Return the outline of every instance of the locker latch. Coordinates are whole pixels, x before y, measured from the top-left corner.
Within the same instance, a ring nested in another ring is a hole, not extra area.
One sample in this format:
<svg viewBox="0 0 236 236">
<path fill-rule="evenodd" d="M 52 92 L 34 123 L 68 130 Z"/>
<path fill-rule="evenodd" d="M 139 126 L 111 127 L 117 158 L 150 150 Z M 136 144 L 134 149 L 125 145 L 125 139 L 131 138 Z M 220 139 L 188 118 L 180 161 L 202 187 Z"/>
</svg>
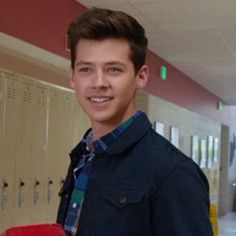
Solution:
<svg viewBox="0 0 236 236">
<path fill-rule="evenodd" d="M 25 195 L 24 190 L 25 182 L 23 180 L 19 180 L 19 191 L 18 202 L 18 206 L 21 207 L 24 201 Z"/>
<path fill-rule="evenodd" d="M 6 209 L 8 204 L 8 196 L 7 189 L 9 185 L 4 179 L 2 182 L 1 191 L 2 189 L 2 199 L 1 206 L 2 210 Z"/>
<path fill-rule="evenodd" d="M 49 202 L 50 202 L 53 196 L 52 186 L 53 182 L 53 180 L 49 179 L 48 182 L 48 200 L 47 198 L 49 204 Z"/>
<path fill-rule="evenodd" d="M 34 205 L 36 205 L 39 199 L 39 189 L 40 181 L 36 179 L 35 178 L 34 189 Z"/>
</svg>

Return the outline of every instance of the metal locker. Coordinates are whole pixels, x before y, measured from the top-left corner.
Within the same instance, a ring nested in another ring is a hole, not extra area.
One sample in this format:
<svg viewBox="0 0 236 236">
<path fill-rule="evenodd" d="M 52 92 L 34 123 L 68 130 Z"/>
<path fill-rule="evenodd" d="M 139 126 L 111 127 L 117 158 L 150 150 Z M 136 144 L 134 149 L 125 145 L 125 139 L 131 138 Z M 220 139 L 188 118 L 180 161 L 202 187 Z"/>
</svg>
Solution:
<svg viewBox="0 0 236 236">
<path fill-rule="evenodd" d="M 46 190 L 45 185 L 46 181 L 45 176 L 46 178 L 45 171 L 46 159 L 47 137 L 47 123 L 48 103 L 47 105 L 48 91 L 47 86 L 40 84 L 40 82 L 35 82 L 35 86 L 34 93 L 35 101 L 31 109 L 32 114 L 33 112 L 32 133 L 33 131 L 32 138 L 32 163 L 31 168 L 32 174 L 31 179 L 32 183 L 30 195 L 32 208 L 31 209 L 31 223 L 37 223 L 44 222 L 45 218 L 45 207 L 46 201 L 45 192 Z"/>
<path fill-rule="evenodd" d="M 2 230 L 15 224 L 15 203 L 14 205 L 15 193 L 14 185 L 15 177 L 15 161 L 16 155 L 17 133 L 17 124 L 16 120 L 18 116 L 18 108 L 17 110 L 18 102 L 18 91 L 19 83 L 18 79 L 11 76 L 4 75 L 1 79 L 2 95 L 2 108 L 2 112 L 1 114 L 2 118 L 1 127 L 2 125 L 1 133 L 2 137 L 1 138 L 0 173 L 1 197 L 1 203 L 0 212 L 1 210 L 0 219 L 0 226 L 1 230 Z"/>
<path fill-rule="evenodd" d="M 82 115 L 81 129 L 83 130 L 81 130 L 83 134 L 84 136 L 84 134 L 87 130 L 90 126 L 91 127 L 90 119 L 88 117 L 84 112 L 82 109 L 81 117 Z"/>
<path fill-rule="evenodd" d="M 82 138 L 84 134 L 83 135 L 83 130 L 84 130 L 82 126 L 83 121 L 82 120 L 82 112 L 83 112 L 80 107 L 77 101 L 74 93 L 71 94 L 72 100 L 72 121 L 73 127 L 72 125 L 73 138 L 73 142 L 71 144 L 71 149 L 77 145 Z"/>
<path fill-rule="evenodd" d="M 58 193 L 60 189 L 61 182 L 66 173 L 67 168 L 69 161 L 68 155 L 69 151 L 69 146 L 73 141 L 71 133 L 72 129 L 70 112 L 71 112 L 70 98 L 66 92 L 59 88 L 51 88 L 49 92 L 48 134 L 46 167 L 47 195 L 46 220 L 50 222 L 51 221 L 55 221 L 59 200 Z"/>
<path fill-rule="evenodd" d="M 3 73 L 2 75 L 0 70 L 0 156 L 2 152 L 1 151 L 2 137 L 3 121 L 3 101 L 4 103 L 3 98 L 3 82 L 4 78 L 3 77 Z"/>
<path fill-rule="evenodd" d="M 35 115 L 32 111 L 33 106 L 35 97 L 34 96 L 34 85 L 31 80 L 20 78 L 19 79 L 20 82 L 18 88 L 19 100 L 17 108 L 18 113 L 15 121 L 17 124 L 17 136 L 16 147 L 15 170 L 15 203 L 16 207 L 15 210 L 15 214 L 22 217 L 16 217 L 17 221 L 16 224 L 20 225 L 23 224 L 28 224 L 31 220 L 31 208 L 33 207 L 31 195 L 33 182 L 33 176 L 34 176 L 32 167 L 34 164 L 32 158 L 32 149 L 33 127 L 33 122 L 35 122 Z"/>
</svg>

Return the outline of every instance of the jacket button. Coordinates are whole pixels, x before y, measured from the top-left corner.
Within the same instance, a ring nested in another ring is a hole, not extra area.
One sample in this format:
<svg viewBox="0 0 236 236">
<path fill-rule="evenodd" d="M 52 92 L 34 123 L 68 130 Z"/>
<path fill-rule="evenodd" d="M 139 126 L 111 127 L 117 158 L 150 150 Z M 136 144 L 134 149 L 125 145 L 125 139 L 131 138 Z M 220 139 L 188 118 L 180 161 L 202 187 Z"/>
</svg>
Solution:
<svg viewBox="0 0 236 236">
<path fill-rule="evenodd" d="M 122 196 L 119 200 L 120 205 L 121 204 L 125 204 L 127 201 L 127 197 L 126 196 Z"/>
</svg>

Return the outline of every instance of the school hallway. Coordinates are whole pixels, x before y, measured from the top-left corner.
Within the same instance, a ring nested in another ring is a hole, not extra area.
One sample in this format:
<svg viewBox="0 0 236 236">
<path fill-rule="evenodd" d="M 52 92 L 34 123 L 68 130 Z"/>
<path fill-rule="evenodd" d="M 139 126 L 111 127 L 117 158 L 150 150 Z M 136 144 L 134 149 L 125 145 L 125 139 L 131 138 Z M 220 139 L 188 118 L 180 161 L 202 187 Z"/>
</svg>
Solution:
<svg viewBox="0 0 236 236">
<path fill-rule="evenodd" d="M 155 131 L 198 164 L 200 169 L 204 172 L 209 184 L 210 205 L 214 207 L 214 226 L 219 236 L 236 236 L 236 91 L 236 0 L 215 1 L 211 0 L 204 1 L 182 0 L 178 1 L 168 0 L 112 0 L 62 0 L 26 1 L 0 0 L 0 150 L 0 234 L 10 227 L 46 223 L 51 223 L 56 221 L 60 198 L 58 194 L 64 185 L 70 160 L 70 153 L 83 137 L 85 133 L 91 126 L 91 121 L 79 104 L 75 92 L 71 87 L 69 81 L 71 69 L 71 45 L 67 37 L 69 23 L 90 7 L 101 7 L 123 11 L 134 17 L 144 27 L 148 41 L 148 50 L 146 63 L 149 68 L 149 80 L 145 89 L 140 89 L 136 95 L 136 109 L 146 113 Z M 142 150 L 145 155 L 157 147 L 153 145 L 150 149 Z M 147 170 L 140 172 L 140 176 L 151 175 Z M 126 194 L 133 194 L 132 185 Z M 105 191 L 108 198 L 113 202 L 113 197 Z M 105 54 L 98 55 L 98 59 L 104 58 Z M 141 190 L 139 200 L 133 200 L 141 203 Z M 226 213 L 222 218 L 217 216 Z M 128 95 L 128 89 L 123 93 Z M 139 190 L 134 185 L 134 191 Z M 116 175 L 111 170 L 111 175 Z"/>
<path fill-rule="evenodd" d="M 219 236 L 236 236 L 236 212 L 232 212 L 230 213 L 229 213 L 224 216 L 219 218 Z"/>
</svg>

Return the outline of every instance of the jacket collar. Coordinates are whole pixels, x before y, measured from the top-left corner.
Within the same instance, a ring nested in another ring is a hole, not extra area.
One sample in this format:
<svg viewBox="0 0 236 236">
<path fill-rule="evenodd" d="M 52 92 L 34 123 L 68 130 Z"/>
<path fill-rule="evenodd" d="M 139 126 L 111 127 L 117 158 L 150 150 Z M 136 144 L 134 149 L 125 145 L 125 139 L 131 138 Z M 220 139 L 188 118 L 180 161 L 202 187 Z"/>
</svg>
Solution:
<svg viewBox="0 0 236 236">
<path fill-rule="evenodd" d="M 113 155 L 122 153 L 124 151 L 135 143 L 139 141 L 147 132 L 152 125 L 151 124 L 145 113 L 142 113 L 138 118 L 134 120 L 134 121 L 127 130 L 124 131 L 113 144 L 112 144 L 104 151 L 109 155 Z"/>
<path fill-rule="evenodd" d="M 145 113 L 141 113 L 138 118 L 134 120 L 132 124 L 118 137 L 116 141 L 109 146 L 108 147 L 104 152 L 108 155 L 116 155 L 121 153 L 138 141 L 144 136 L 151 127 L 152 126 L 150 122 Z M 85 149 L 86 145 L 84 141 L 82 140 L 71 152 L 70 154 L 71 160 L 77 162 L 79 157 L 82 155 Z M 91 129 L 90 129 L 85 133 L 84 137 L 89 133 Z"/>
<path fill-rule="evenodd" d="M 77 163 L 79 159 L 78 157 L 81 157 L 83 155 L 86 148 L 86 144 L 85 137 L 90 133 L 91 129 L 92 128 L 88 129 L 86 133 L 85 133 L 83 138 L 79 143 L 78 145 L 73 148 L 70 154 L 71 161 Z"/>
</svg>

